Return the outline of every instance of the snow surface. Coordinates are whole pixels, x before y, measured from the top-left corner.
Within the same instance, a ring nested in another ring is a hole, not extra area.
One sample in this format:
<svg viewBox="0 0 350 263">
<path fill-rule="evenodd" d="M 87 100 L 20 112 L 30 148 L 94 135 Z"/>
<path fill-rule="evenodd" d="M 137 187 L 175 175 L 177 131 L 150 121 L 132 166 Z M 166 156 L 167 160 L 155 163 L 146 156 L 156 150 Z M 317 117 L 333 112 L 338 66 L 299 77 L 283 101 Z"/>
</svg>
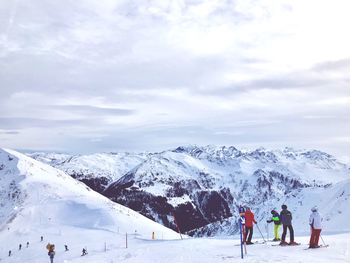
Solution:
<svg viewBox="0 0 350 263">
<path fill-rule="evenodd" d="M 0 232 L 0 258 L 9 262 L 42 262 L 49 259 L 38 256 L 45 251 L 45 244 L 41 244 L 42 249 L 35 251 L 30 249 L 40 240 L 40 236 L 44 236 L 46 242 L 55 243 L 59 250 L 65 244 L 77 251 L 88 245 L 94 252 L 94 247 L 97 242 L 104 247 L 104 242 L 112 245 L 111 240 L 115 241 L 112 247 L 124 247 L 124 236 L 128 233 L 143 238 L 150 238 L 153 232 L 164 239 L 178 239 L 179 235 L 175 232 L 160 225 L 129 209 L 113 202 L 92 190 L 63 172 L 47 165 L 43 164 L 15 151 L 0 149 Z M 23 254 L 17 253 L 18 244 L 22 243 L 24 248 L 27 241 L 31 244 L 26 253 L 23 247 Z M 4 259 L 3 256 L 8 254 L 9 249 L 13 251 L 13 257 Z M 61 263 L 64 257 L 57 255 L 57 261 Z"/>
<path fill-rule="evenodd" d="M 337 229 L 342 234 L 331 234 L 326 231 L 322 238 L 330 247 L 313 250 L 304 250 L 308 245 L 308 236 L 296 236 L 296 241 L 301 242 L 302 246 L 288 247 L 272 246 L 272 242 L 248 246 L 248 253 L 242 261 L 240 257 L 240 249 L 238 237 L 232 236 L 224 239 L 216 238 L 185 238 L 181 240 L 178 234 L 144 217 L 129 209 L 108 200 L 67 175 L 63 172 L 18 153 L 10 150 L 0 150 L 0 192 L 1 196 L 0 215 L 0 261 L 12 263 L 36 263 L 49 262 L 46 247 L 47 242 L 56 244 L 56 254 L 54 262 L 67 263 L 73 262 L 96 263 L 115 263 L 119 262 L 136 263 L 142 262 L 149 263 L 185 263 L 246 262 L 252 263 L 263 262 L 307 262 L 312 263 L 349 262 L 350 244 L 350 238 L 348 218 L 350 213 L 345 206 L 350 184 L 345 185 L 337 185 L 325 194 L 325 206 L 320 208 L 321 212 L 326 209 L 336 212 L 333 205 L 343 205 L 344 221 Z M 88 249 L 88 255 L 80 257 L 83 246 Z M 254 240 L 259 237 L 259 232 L 255 229 Z M 69 246 L 70 251 L 64 252 L 64 244 Z M 128 249 L 125 242 L 126 231 L 128 234 Z M 260 226 L 266 239 L 267 234 L 264 229 Z M 12 256 L 8 257 L 8 250 L 12 250 Z M 18 248 L 20 242 L 23 247 L 19 252 Z M 151 239 L 153 231 L 155 235 L 155 240 Z M 40 236 L 44 236 L 44 241 L 40 242 Z M 27 249 L 26 242 L 30 243 Z"/>
<path fill-rule="evenodd" d="M 268 150 L 261 148 L 250 151 L 243 151 L 231 146 L 209 146 L 204 147 L 194 146 L 184 146 L 158 153 L 138 154 L 131 153 L 97 154 L 69 157 L 63 155 L 39 153 L 30 155 L 37 159 L 41 160 L 67 172 L 80 171 L 87 176 L 96 177 L 113 175 L 113 180 L 118 179 L 122 172 L 128 175 L 122 177 L 120 182 L 136 181 L 133 186 L 152 195 L 166 197 L 168 203 L 174 207 L 189 202 L 196 206 L 194 199 L 196 189 L 191 189 L 192 185 L 187 183 L 195 181 L 200 186 L 200 190 L 218 191 L 227 187 L 234 198 L 235 203 L 229 204 L 233 217 L 224 219 L 227 225 L 220 221 L 214 222 L 214 227 L 209 226 L 211 231 L 206 231 L 218 235 L 229 235 L 237 231 L 236 205 L 243 204 L 248 204 L 253 210 L 259 223 L 265 224 L 266 218 L 270 216 L 270 211 L 274 208 L 279 211 L 282 204 L 286 203 L 293 214 L 296 234 L 304 235 L 308 233 L 308 218 L 311 206 L 318 205 L 324 218 L 325 229 L 330 233 L 336 233 L 343 230 L 350 231 L 350 224 L 346 222 L 348 217 L 347 209 L 350 205 L 350 172 L 349 165 L 342 163 L 334 157 L 326 153 L 315 150 L 298 150 L 291 148 L 287 148 L 280 150 Z M 172 197 L 167 195 L 177 181 L 189 191 L 180 197 Z M 270 172 L 274 172 L 284 176 L 286 182 L 270 177 Z M 257 181 L 266 179 L 268 186 L 262 187 Z M 292 187 L 294 181 L 307 187 Z M 153 212 L 152 216 L 157 220 L 158 215 Z M 129 158 L 125 165 L 125 157 Z"/>
<path fill-rule="evenodd" d="M 105 177 L 112 181 L 118 180 L 122 176 L 130 170 L 147 159 L 149 154 L 145 153 L 140 153 L 136 154 L 132 153 L 98 153 L 87 155 L 75 155 L 71 156 L 66 154 L 56 153 L 49 153 L 38 152 L 34 153 L 27 153 L 27 155 L 37 160 L 55 167 L 71 175 L 74 174 L 80 177 L 88 178 L 95 177 Z"/>
</svg>

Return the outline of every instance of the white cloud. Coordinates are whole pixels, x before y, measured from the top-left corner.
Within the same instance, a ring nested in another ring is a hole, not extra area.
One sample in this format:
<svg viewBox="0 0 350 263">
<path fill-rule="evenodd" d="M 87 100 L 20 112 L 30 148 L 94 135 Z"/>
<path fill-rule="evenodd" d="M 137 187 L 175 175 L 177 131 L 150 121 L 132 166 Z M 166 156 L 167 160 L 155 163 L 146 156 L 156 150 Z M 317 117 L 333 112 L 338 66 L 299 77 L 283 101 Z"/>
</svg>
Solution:
<svg viewBox="0 0 350 263">
<path fill-rule="evenodd" d="M 304 144 L 317 148 L 325 147 L 333 151 L 347 154 L 348 141 L 336 142 L 333 148 L 324 142 L 331 137 L 341 137 L 350 131 L 350 126 L 345 124 L 350 116 L 349 100 L 350 38 L 346 33 L 350 18 L 347 13 L 350 4 L 344 0 L 312 1 L 228 0 L 159 1 L 69 0 L 62 1 L 36 0 L 11 2 L 5 1 L 0 4 L 0 130 L 0 139 L 7 147 L 28 148 L 68 148 L 72 150 L 96 151 L 118 148 L 147 149 L 166 147 L 179 143 L 209 143 L 263 145 Z"/>
</svg>

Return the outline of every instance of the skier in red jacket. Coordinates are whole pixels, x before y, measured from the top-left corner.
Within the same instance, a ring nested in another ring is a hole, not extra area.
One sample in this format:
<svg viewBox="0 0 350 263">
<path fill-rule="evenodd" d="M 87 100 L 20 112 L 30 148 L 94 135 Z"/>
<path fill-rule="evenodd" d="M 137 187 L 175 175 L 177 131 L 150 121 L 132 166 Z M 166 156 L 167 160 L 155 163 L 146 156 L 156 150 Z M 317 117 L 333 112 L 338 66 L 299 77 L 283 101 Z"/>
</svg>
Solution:
<svg viewBox="0 0 350 263">
<path fill-rule="evenodd" d="M 254 218 L 254 214 L 251 211 L 249 207 L 247 207 L 245 213 L 244 212 L 245 220 L 245 231 L 244 242 L 249 245 L 249 244 L 253 244 L 251 241 L 253 234 L 253 223 L 257 223 Z M 248 236 L 248 240 L 247 238 Z"/>
</svg>

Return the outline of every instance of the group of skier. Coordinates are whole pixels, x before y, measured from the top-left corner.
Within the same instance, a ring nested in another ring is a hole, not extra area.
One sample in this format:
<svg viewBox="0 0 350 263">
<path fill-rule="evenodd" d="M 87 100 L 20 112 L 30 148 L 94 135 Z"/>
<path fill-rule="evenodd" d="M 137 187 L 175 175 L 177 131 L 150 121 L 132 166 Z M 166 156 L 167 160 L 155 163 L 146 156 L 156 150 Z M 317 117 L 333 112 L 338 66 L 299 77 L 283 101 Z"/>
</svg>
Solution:
<svg viewBox="0 0 350 263">
<path fill-rule="evenodd" d="M 55 245 L 53 244 L 48 243 L 46 247 L 48 251 L 48 255 L 50 259 L 50 262 L 53 263 L 53 260 L 56 253 L 55 250 Z M 86 248 L 83 248 L 82 251 L 82 255 L 80 256 L 84 256 L 88 254 Z M 64 245 L 66 253 L 68 250 L 69 252 L 69 250 L 67 245 Z"/>
<path fill-rule="evenodd" d="M 12 251 L 10 250 L 9 249 L 8 256 L 10 257 L 12 255 Z M 19 244 L 18 249 L 19 250 L 23 249 L 22 248 L 22 244 Z M 30 247 L 29 246 L 29 242 L 26 243 L 26 248 Z"/>
<path fill-rule="evenodd" d="M 292 214 L 288 209 L 287 211 L 287 207 L 284 203 L 281 207 L 282 209 L 279 214 L 275 209 L 271 211 L 271 217 L 265 222 L 274 224 L 274 237 L 273 241 L 280 241 L 279 245 L 283 246 L 290 245 L 299 245 L 294 239 L 294 230 L 292 224 Z M 252 240 L 253 232 L 253 225 L 257 223 L 254 217 L 253 213 L 249 207 L 240 207 L 239 211 L 241 217 L 243 228 L 243 242 L 248 245 L 253 244 Z M 311 235 L 309 244 L 309 248 L 316 248 L 320 247 L 318 244 L 322 227 L 321 226 L 321 217 L 316 206 L 311 209 L 311 214 L 309 218 L 309 222 L 311 230 Z M 282 224 L 283 230 L 281 238 L 279 236 L 279 229 Z M 290 243 L 286 242 L 287 231 L 289 231 Z"/>
<path fill-rule="evenodd" d="M 48 255 L 51 263 L 53 263 L 54 258 L 56 253 L 55 250 L 55 245 L 53 244 L 48 243 L 46 246 L 46 248 L 48 251 Z M 80 256 L 84 256 L 88 254 L 86 248 L 83 248 L 82 251 L 82 255 Z M 64 247 L 66 252 L 69 251 L 68 245 L 65 244 Z M 8 255 L 10 257 L 12 256 L 12 252 L 13 251 L 9 250 Z M 22 248 L 22 244 L 20 244 L 19 243 L 18 250 L 21 250 Z M 40 238 L 40 242 L 43 242 L 44 239 L 42 235 Z M 27 242 L 26 245 L 27 249 L 29 246 L 29 242 Z"/>
</svg>

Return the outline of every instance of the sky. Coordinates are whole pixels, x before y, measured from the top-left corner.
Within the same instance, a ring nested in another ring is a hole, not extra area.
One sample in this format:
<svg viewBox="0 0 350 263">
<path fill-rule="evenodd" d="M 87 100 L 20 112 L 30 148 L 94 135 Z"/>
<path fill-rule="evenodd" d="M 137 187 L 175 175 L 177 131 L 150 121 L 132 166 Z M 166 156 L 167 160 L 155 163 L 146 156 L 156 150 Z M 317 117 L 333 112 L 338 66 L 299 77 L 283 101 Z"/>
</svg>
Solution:
<svg viewBox="0 0 350 263">
<path fill-rule="evenodd" d="M 212 0 L 204 1 L 157 0 L 64 0 L 60 1 L 40 0 L 0 0 L 0 147 L 23 149 L 86 153 L 109 151 L 154 151 L 190 144 L 232 145 L 241 148 L 282 148 L 287 147 L 320 149 L 340 157 L 350 155 L 350 36 L 348 32 L 350 4 L 349 0 Z"/>
</svg>

